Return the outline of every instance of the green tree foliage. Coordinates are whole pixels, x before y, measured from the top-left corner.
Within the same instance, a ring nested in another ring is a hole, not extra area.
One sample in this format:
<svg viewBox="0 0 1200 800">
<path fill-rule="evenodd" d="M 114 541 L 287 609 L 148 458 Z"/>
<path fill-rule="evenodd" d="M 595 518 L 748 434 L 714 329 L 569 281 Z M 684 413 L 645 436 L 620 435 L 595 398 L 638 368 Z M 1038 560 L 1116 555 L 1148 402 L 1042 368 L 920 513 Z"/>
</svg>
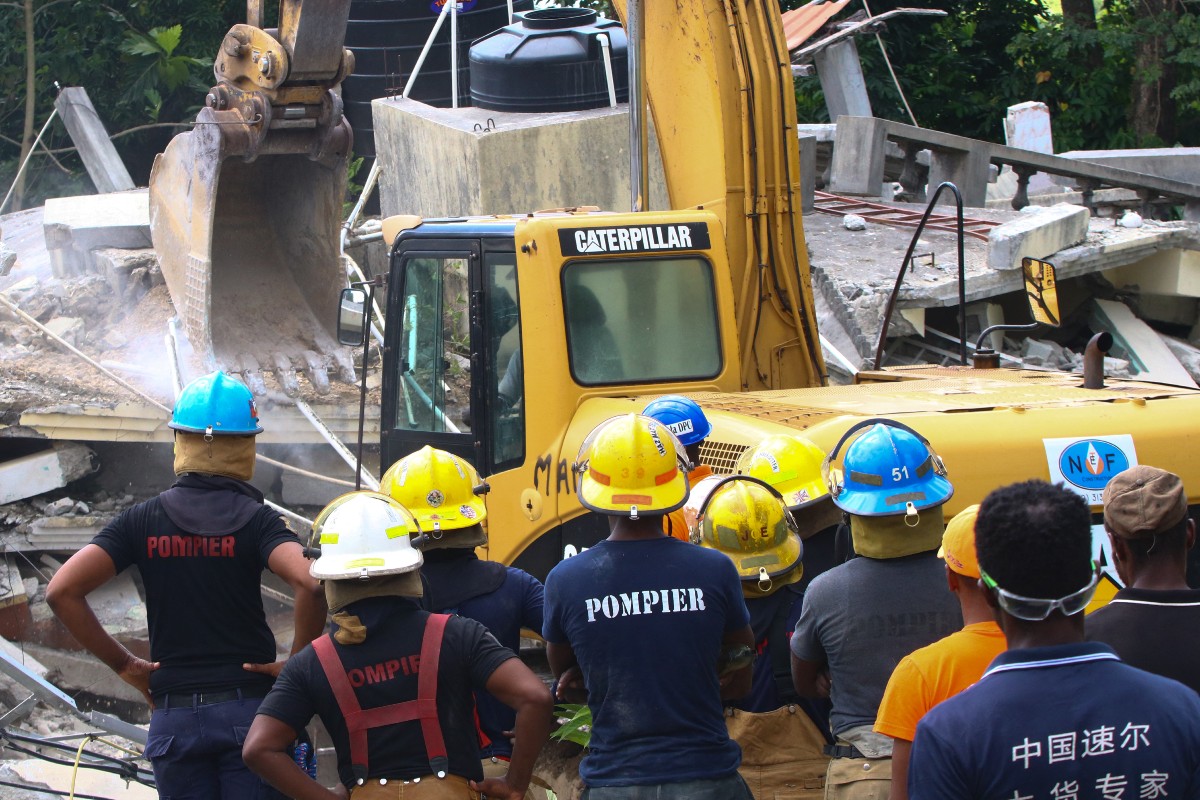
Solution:
<svg viewBox="0 0 1200 800">
<path fill-rule="evenodd" d="M 40 127 L 52 110 L 55 96 L 54 85 L 84 87 L 109 131 L 114 133 L 153 122 L 167 123 L 188 121 L 203 100 L 203 89 L 212 83 L 211 63 L 224 35 L 233 24 L 244 20 L 245 4 L 234 0 L 130 0 L 113 6 L 99 0 L 35 0 L 36 127 Z M 25 113 L 23 12 L 11 4 L 0 3 L 0 138 L 0 185 L 7 189 L 16 170 Z M 27 205 L 40 203 L 43 197 L 94 191 L 79 160 L 71 153 L 59 154 L 66 175 L 45 155 L 35 155 L 30 163 Z M 133 133 L 115 141 L 136 183 L 146 185 L 153 156 L 178 129 L 160 128 Z M 53 124 L 45 140 L 51 149 L 71 146 L 62 124 Z"/>
<path fill-rule="evenodd" d="M 1008 106 L 1031 100 L 1043 101 L 1050 107 L 1057 151 L 1200 142 L 1200 0 L 1156 0 L 1170 8 L 1168 15 L 1147 15 L 1140 0 L 1102 0 L 1094 30 L 1066 21 L 1040 0 L 867 0 L 874 15 L 899 7 L 935 7 L 949 12 L 946 18 L 910 17 L 889 22 L 882 38 L 919 125 L 992 141 L 1003 141 L 1002 120 Z M 908 122 L 876 43 L 870 36 L 857 39 L 875 115 Z M 1163 76 L 1163 94 L 1169 99 L 1157 128 L 1134 116 L 1134 82 L 1149 77 Z M 825 121 L 827 117 L 816 77 L 797 81 L 797 97 L 801 122 Z M 1161 54 L 1148 68 L 1139 63 L 1139 46 L 1155 36 L 1162 38 Z M 802 5 L 806 0 L 785 0 L 784 8 Z M 857 0 L 846 11 L 862 10 Z"/>
</svg>

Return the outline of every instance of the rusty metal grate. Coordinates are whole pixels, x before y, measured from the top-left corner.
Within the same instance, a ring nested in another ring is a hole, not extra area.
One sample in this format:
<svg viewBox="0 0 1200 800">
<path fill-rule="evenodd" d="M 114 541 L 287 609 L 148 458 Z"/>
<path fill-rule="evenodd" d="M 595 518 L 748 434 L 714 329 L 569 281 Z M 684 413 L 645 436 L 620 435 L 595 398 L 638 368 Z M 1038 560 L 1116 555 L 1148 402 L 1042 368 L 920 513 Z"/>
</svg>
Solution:
<svg viewBox="0 0 1200 800">
<path fill-rule="evenodd" d="M 700 446 L 700 461 L 710 467 L 714 473 L 728 475 L 734 473 L 737 460 L 744 451 L 749 448 L 745 445 L 716 441 L 709 439 L 702 442 Z"/>
</svg>

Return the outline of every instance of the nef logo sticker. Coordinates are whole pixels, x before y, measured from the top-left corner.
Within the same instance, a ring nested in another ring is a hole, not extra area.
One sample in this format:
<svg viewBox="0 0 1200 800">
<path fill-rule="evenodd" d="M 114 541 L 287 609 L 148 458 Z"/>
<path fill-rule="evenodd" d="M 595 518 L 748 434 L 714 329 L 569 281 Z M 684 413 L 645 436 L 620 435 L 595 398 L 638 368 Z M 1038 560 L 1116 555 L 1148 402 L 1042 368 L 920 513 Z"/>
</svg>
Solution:
<svg viewBox="0 0 1200 800">
<path fill-rule="evenodd" d="M 1099 505 L 1102 501 L 1102 491 L 1110 479 L 1118 473 L 1138 463 L 1132 437 L 1125 434 L 1088 438 L 1044 439 L 1051 482 L 1060 484 L 1084 497 L 1091 505 Z"/>
</svg>

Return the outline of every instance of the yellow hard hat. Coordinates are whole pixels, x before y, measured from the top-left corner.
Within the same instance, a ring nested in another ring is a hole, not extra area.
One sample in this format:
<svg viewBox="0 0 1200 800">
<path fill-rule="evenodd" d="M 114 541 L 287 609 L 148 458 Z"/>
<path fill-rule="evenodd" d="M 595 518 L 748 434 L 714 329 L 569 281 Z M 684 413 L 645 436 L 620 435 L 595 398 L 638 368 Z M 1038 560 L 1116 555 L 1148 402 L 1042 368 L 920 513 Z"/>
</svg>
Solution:
<svg viewBox="0 0 1200 800">
<path fill-rule="evenodd" d="M 480 495 L 487 489 L 472 465 L 465 460 L 448 452 L 426 446 L 394 463 L 383 475 L 380 490 L 387 493 L 411 511 L 419 523 L 422 533 L 437 539 L 440 532 L 462 529 L 478 525 L 486 518 L 486 507 Z"/>
<path fill-rule="evenodd" d="M 804 545 L 781 495 L 768 484 L 760 479 L 744 476 L 729 476 L 712 489 L 702 507 L 697 526 L 693 531 L 694 543 L 723 553 L 732 560 L 742 581 L 757 581 L 761 589 L 769 589 L 773 581 L 785 576 L 798 581 Z"/>
<path fill-rule="evenodd" d="M 310 566 L 310 575 L 319 580 L 363 579 L 378 576 L 410 572 L 419 569 L 423 561 L 421 553 L 411 545 L 410 536 L 417 528 L 417 522 L 411 513 L 395 500 L 378 492 L 358 491 L 338 496 L 319 513 L 313 525 L 313 535 L 320 542 L 321 554 Z"/>
<path fill-rule="evenodd" d="M 787 506 L 792 509 L 799 509 L 814 503 L 828 496 L 829 492 L 822 475 L 822 465 L 826 454 L 820 447 L 803 437 L 787 434 L 777 434 L 768 437 L 742 453 L 737 462 L 736 469 L 738 473 L 757 478 L 771 485 L 782 495 Z"/>
<path fill-rule="evenodd" d="M 665 425 L 649 417 L 632 413 L 609 419 L 596 427 L 584 441 L 575 465 L 578 476 L 577 492 L 581 503 L 590 510 L 609 515 L 628 515 L 635 520 L 641 513 L 664 514 L 680 507 L 687 498 L 689 489 L 686 475 L 690 468 L 683 447 Z"/>
</svg>

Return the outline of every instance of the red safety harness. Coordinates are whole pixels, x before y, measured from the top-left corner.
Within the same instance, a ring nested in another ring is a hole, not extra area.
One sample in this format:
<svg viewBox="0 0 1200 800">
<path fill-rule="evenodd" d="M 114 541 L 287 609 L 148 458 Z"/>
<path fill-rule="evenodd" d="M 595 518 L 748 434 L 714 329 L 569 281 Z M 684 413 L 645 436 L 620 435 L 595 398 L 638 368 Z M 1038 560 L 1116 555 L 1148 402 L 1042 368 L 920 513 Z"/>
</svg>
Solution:
<svg viewBox="0 0 1200 800">
<path fill-rule="evenodd" d="M 449 615 L 430 614 L 426 623 L 422 641 L 417 699 L 365 710 L 361 708 L 340 658 L 329 635 L 321 636 L 312 643 L 348 729 L 353 770 L 356 778 L 364 781 L 368 775 L 367 731 L 372 729 L 415 720 L 420 721 L 427 756 L 432 774 L 442 779 L 448 771 L 448 759 L 437 710 L 438 669 L 443 636 Z"/>
</svg>

